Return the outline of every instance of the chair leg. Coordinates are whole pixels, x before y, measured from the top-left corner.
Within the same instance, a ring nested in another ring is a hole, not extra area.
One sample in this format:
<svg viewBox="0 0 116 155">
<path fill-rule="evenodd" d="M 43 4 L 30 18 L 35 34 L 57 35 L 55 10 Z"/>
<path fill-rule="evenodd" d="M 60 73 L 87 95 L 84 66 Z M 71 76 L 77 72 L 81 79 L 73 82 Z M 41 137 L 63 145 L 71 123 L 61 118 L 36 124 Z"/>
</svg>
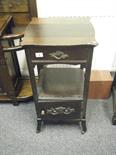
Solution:
<svg viewBox="0 0 116 155">
<path fill-rule="evenodd" d="M 114 114 L 112 118 L 112 125 L 116 125 L 116 114 Z"/>
<path fill-rule="evenodd" d="M 41 130 L 41 125 L 42 121 L 43 120 L 39 119 L 37 121 L 37 128 L 36 133 L 39 133 Z"/>
<path fill-rule="evenodd" d="M 81 133 L 83 134 L 87 131 L 86 122 L 86 120 L 82 120 L 80 121 Z"/>
<path fill-rule="evenodd" d="M 18 102 L 16 97 L 14 96 L 11 97 L 12 101 L 12 102 L 14 106 L 18 106 L 19 104 L 19 102 Z"/>
</svg>

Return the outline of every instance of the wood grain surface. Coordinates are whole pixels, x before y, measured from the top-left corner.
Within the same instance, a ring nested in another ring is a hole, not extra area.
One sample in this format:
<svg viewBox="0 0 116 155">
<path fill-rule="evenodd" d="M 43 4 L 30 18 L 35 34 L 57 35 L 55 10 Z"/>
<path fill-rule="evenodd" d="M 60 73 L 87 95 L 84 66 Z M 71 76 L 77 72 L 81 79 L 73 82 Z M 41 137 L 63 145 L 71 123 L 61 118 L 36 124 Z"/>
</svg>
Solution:
<svg viewBox="0 0 116 155">
<path fill-rule="evenodd" d="M 97 43 L 95 39 L 95 32 L 93 27 L 91 23 L 90 24 L 90 20 L 91 19 L 83 17 L 85 18 L 42 18 L 44 19 L 33 18 L 32 20 L 27 27 L 25 32 L 25 36 L 23 41 L 23 45 L 58 45 L 75 45 L 90 44 L 94 46 L 98 44 Z"/>
</svg>

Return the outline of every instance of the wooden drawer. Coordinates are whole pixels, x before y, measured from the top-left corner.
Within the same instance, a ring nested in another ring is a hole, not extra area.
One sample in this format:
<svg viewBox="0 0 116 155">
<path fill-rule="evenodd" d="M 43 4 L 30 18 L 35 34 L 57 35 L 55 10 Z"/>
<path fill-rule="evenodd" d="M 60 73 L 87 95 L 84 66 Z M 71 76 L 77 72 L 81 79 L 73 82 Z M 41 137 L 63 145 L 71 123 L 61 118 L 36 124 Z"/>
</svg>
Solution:
<svg viewBox="0 0 116 155">
<path fill-rule="evenodd" d="M 69 104 L 69 101 L 60 102 L 52 103 L 52 101 L 48 103 L 47 102 L 43 103 L 45 102 L 40 103 L 41 105 L 41 113 L 43 120 L 44 118 L 53 119 L 67 119 L 80 118 L 81 110 L 81 108 L 82 104 L 81 106 L 80 101 L 75 101 L 77 102 L 72 101 L 71 100 Z"/>
<path fill-rule="evenodd" d="M 75 47 L 77 46 L 69 47 L 47 47 L 43 46 L 45 47 L 41 47 L 33 46 L 35 47 L 30 47 L 30 49 L 28 50 L 32 51 L 31 54 L 31 58 L 33 62 L 39 60 L 39 61 L 42 60 L 46 61 L 50 60 L 50 61 L 54 60 L 59 61 L 66 61 L 73 60 L 77 61 L 75 60 L 80 60 L 81 62 L 81 60 L 86 62 L 88 59 L 90 52 L 91 52 L 90 47 L 84 46 L 83 47 L 81 46 Z"/>
<path fill-rule="evenodd" d="M 12 1 L 6 0 L 0 0 L 0 12 L 28 12 L 28 1 L 26 0 L 16 0 Z"/>
</svg>

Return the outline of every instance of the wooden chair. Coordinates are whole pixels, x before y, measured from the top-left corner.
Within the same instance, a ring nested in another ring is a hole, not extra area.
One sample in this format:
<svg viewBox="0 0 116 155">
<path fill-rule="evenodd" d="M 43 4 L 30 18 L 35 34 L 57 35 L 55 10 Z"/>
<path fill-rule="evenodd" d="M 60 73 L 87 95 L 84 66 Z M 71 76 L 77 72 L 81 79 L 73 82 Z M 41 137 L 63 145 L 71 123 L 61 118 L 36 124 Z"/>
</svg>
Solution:
<svg viewBox="0 0 116 155">
<path fill-rule="evenodd" d="M 3 51 L 5 52 L 21 50 L 22 48 L 21 43 L 22 39 L 24 36 L 24 34 L 9 34 L 2 36 L 0 39 L 2 43 Z M 16 43 L 18 44 L 16 46 L 15 40 L 20 40 Z"/>
<path fill-rule="evenodd" d="M 1 82 L 2 80 L 4 81 L 4 79 L 7 75 L 7 79 L 9 79 L 9 81 L 4 82 L 3 81 L 2 88 L 8 95 L 12 100 L 14 105 L 18 105 L 16 97 L 17 95 L 17 91 L 16 91 L 14 86 L 13 85 L 14 81 L 16 81 L 15 77 L 13 74 L 12 77 L 9 76 L 10 72 L 8 68 L 9 66 L 5 65 L 7 64 L 7 61 L 11 61 L 10 58 L 8 59 L 10 60 L 6 60 L 11 56 L 12 57 L 13 63 L 14 64 L 13 67 L 15 67 L 17 77 L 20 78 L 21 78 L 21 75 L 18 62 L 16 54 L 16 51 L 22 50 L 23 49 L 21 45 L 22 38 L 24 37 L 24 34 L 5 34 L 7 35 L 3 35 L 0 39 L 0 41 L 2 48 L 1 53 L 0 53 L 2 56 L 2 62 L 4 62 L 0 65 L 2 65 L 0 68 L 1 71 L 0 76 Z M 6 58 L 5 56 L 8 52 L 8 56 Z M 21 83 L 20 85 L 17 87 L 21 87 Z"/>
</svg>

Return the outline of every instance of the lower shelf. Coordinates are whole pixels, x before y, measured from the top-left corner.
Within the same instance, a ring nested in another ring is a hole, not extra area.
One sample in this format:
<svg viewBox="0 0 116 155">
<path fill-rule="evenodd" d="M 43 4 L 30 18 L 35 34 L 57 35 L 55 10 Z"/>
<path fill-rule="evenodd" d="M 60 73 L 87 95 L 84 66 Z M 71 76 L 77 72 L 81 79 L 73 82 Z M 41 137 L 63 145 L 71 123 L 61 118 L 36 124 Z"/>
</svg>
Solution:
<svg viewBox="0 0 116 155">
<path fill-rule="evenodd" d="M 113 79 L 112 78 L 109 71 L 92 71 L 91 74 L 90 82 L 89 87 L 89 93 L 88 98 L 91 99 L 104 99 L 108 98 L 110 93 L 112 82 Z M 17 99 L 19 102 L 26 101 L 32 99 L 32 92 L 31 85 L 29 80 L 23 80 L 23 85 L 21 90 L 18 96 L 17 95 Z M 10 102 L 11 102 L 11 99 L 9 98 L 5 95 L 0 95 L 0 102 L 2 103 L 7 102 L 5 103 Z"/>
<path fill-rule="evenodd" d="M 20 92 L 17 97 L 17 101 L 19 102 L 31 100 L 33 98 L 32 94 L 31 83 L 30 85 L 30 80 L 23 80 L 23 84 Z M 0 102 L 2 103 L 7 102 L 11 102 L 11 99 L 6 95 L 0 95 Z"/>
</svg>

